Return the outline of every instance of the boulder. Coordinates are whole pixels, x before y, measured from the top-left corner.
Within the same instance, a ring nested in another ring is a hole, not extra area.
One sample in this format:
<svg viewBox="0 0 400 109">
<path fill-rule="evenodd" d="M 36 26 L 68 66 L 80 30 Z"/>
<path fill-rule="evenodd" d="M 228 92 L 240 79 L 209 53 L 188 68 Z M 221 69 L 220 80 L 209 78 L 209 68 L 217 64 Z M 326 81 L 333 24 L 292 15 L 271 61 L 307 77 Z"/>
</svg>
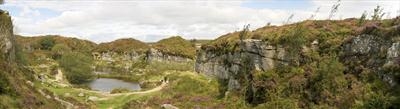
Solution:
<svg viewBox="0 0 400 109">
<path fill-rule="evenodd" d="M 179 109 L 179 108 L 170 104 L 162 104 L 161 107 L 163 109 Z"/>
<path fill-rule="evenodd" d="M 84 92 L 83 94 L 82 92 L 77 95 L 80 97 L 84 97 Z"/>
<path fill-rule="evenodd" d="M 89 96 L 88 99 L 90 101 L 94 101 L 98 100 L 98 97 L 94 96 Z"/>
</svg>

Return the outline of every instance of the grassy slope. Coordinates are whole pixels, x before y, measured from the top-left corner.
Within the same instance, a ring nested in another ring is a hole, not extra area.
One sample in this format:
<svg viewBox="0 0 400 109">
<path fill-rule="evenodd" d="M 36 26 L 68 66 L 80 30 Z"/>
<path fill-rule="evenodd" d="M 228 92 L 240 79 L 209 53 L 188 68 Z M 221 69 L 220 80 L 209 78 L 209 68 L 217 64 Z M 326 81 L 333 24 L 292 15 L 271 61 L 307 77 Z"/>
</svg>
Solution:
<svg viewBox="0 0 400 109">
<path fill-rule="evenodd" d="M 169 75 L 167 75 L 170 81 L 167 87 L 160 92 L 155 93 L 134 99 L 121 107 L 127 109 L 132 107 L 141 108 L 159 108 L 163 104 L 171 104 L 180 108 L 184 108 L 184 109 L 197 107 L 202 108 L 249 108 L 243 104 L 242 100 L 236 96 L 230 96 L 230 98 L 219 98 L 219 87 L 218 83 L 215 79 L 211 78 L 207 78 L 205 75 L 197 74 L 193 72 L 172 71 L 168 71 Z"/>
<path fill-rule="evenodd" d="M 179 36 L 175 36 L 169 38 L 163 39 L 154 44 L 153 43 L 153 47 L 167 54 L 173 55 L 186 57 L 189 58 L 194 59 L 196 51 L 196 49 L 191 42 L 186 40 Z"/>
<path fill-rule="evenodd" d="M 295 54 L 301 54 L 310 59 L 297 66 L 290 66 L 271 70 L 266 72 L 252 73 L 247 73 L 254 77 L 252 81 L 256 88 L 262 90 L 257 92 L 266 94 L 260 94 L 261 98 L 267 99 L 264 104 L 258 105 L 261 108 L 285 108 L 326 108 L 330 107 L 337 108 L 370 108 L 395 106 L 399 102 L 392 99 L 398 99 L 396 92 L 397 88 L 387 88 L 385 82 L 382 81 L 377 74 L 377 71 L 372 71 L 366 66 L 355 64 L 358 67 L 349 67 L 345 60 L 339 62 L 337 59 L 341 52 L 341 45 L 345 43 L 351 38 L 356 35 L 363 34 L 370 34 L 385 38 L 385 40 L 395 40 L 400 37 L 399 31 L 393 30 L 388 30 L 387 27 L 395 26 L 400 24 L 400 17 L 393 19 L 374 21 L 366 21 L 364 24 L 358 25 L 358 19 L 351 19 L 332 21 L 321 20 L 319 21 L 305 21 L 294 24 L 279 26 L 268 26 L 260 28 L 250 32 L 244 39 L 259 39 L 267 42 L 273 45 L 278 45 L 287 46 L 287 51 L 291 50 L 294 46 L 310 46 L 311 42 L 315 40 L 319 41 L 319 49 L 311 54 L 304 54 L 296 51 Z M 225 50 L 229 52 L 237 49 L 239 38 L 239 32 L 235 32 L 224 35 L 202 47 L 202 49 L 208 50 L 212 50 L 216 52 Z M 284 41 L 288 38 L 299 37 L 306 42 L 298 45 L 290 44 Z M 363 68 L 363 72 L 351 72 L 353 68 Z M 373 27 L 374 24 L 378 29 L 370 31 L 366 27 Z M 299 28 L 303 31 L 302 34 L 294 34 Z M 274 83 L 273 87 L 268 87 L 270 80 Z M 332 64 L 323 65 L 324 62 L 329 63 L 336 63 Z M 359 77 L 366 75 L 363 73 L 368 73 L 367 77 Z M 341 71 L 338 66 L 343 66 Z M 371 79 L 366 82 L 365 78 Z M 252 90 L 244 88 L 242 90 Z M 275 106 L 283 106 L 281 107 L 273 107 Z M 325 76 L 330 75 L 331 77 Z"/>
<path fill-rule="evenodd" d="M 101 52 L 112 51 L 121 53 L 124 52 L 135 51 L 141 53 L 142 53 L 148 50 L 149 48 L 149 46 L 145 43 L 135 39 L 129 38 L 125 39 L 119 39 L 111 42 L 103 43 L 99 44 L 94 51 Z"/>
<path fill-rule="evenodd" d="M 39 49 L 40 47 L 40 41 L 45 38 L 47 38 L 49 37 L 54 39 L 56 45 L 57 44 L 62 44 L 66 45 L 72 49 L 73 51 L 88 52 L 92 50 L 96 47 L 96 44 L 90 41 L 76 38 L 65 37 L 57 35 L 36 36 L 32 37 L 28 37 L 16 35 L 16 40 L 18 44 L 23 47 L 27 47 L 29 46 L 34 48 L 32 49 Z"/>
<path fill-rule="evenodd" d="M 360 33 L 363 27 L 374 23 L 381 27 L 388 27 L 393 25 L 399 22 L 399 18 L 395 19 L 391 19 L 379 21 L 372 21 L 368 20 L 360 25 L 358 23 L 358 19 L 349 18 L 351 19 L 339 20 L 308 20 L 292 24 L 289 24 L 281 26 L 267 26 L 259 28 L 250 32 L 244 39 L 259 39 L 265 41 L 267 41 L 272 44 L 281 44 L 280 41 L 282 39 L 286 36 L 292 31 L 299 27 L 303 28 L 305 32 L 304 33 L 305 38 L 308 44 L 315 40 L 319 40 L 321 46 L 329 46 L 336 47 L 338 46 L 349 37 Z M 204 49 L 212 49 L 216 50 L 227 47 L 231 50 L 233 50 L 235 45 L 239 42 L 239 32 L 234 32 L 223 35 L 215 40 L 212 41 L 201 47 Z"/>
<path fill-rule="evenodd" d="M 29 80 L 32 81 L 33 75 L 32 76 L 33 73 L 27 70 L 22 70 L 18 66 L 14 65 L 10 65 L 9 63 L 2 63 L 5 61 L 1 61 L 0 65 L 2 70 L 0 73 L 1 78 L 0 79 L 1 83 L 1 87 L 5 89 L 0 92 L 0 108 L 34 108 L 38 109 L 43 108 L 52 108 L 63 107 L 58 103 L 51 99 L 47 99 L 36 91 L 31 89 L 36 89 L 37 88 L 30 86 L 25 82 Z"/>
</svg>

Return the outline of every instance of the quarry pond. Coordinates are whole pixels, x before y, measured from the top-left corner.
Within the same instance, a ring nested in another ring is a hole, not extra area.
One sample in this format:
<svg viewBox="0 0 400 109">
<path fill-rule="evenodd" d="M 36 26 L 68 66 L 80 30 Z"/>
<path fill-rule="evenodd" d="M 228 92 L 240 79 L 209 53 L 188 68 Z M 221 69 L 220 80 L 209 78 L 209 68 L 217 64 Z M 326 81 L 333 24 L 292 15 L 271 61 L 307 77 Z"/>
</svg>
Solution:
<svg viewBox="0 0 400 109">
<path fill-rule="evenodd" d="M 113 89 L 118 88 L 125 88 L 134 91 L 140 90 L 141 88 L 139 84 L 139 83 L 132 82 L 128 82 L 121 80 L 109 78 L 98 78 L 96 79 L 90 83 L 89 82 L 89 87 L 93 90 L 95 90 L 103 92 L 111 92 Z"/>
</svg>

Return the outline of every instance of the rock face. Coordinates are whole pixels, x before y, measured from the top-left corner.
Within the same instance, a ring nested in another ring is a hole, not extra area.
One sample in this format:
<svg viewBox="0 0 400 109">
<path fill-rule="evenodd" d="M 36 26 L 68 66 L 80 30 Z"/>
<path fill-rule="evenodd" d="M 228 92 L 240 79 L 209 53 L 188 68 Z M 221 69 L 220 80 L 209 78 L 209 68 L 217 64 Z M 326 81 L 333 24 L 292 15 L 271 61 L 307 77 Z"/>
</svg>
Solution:
<svg viewBox="0 0 400 109">
<path fill-rule="evenodd" d="M 120 54 L 122 53 L 110 52 L 105 52 L 101 53 L 96 52 L 92 53 L 92 54 L 94 58 L 94 59 L 99 60 L 110 61 L 112 62 L 117 60 L 126 61 L 138 60 L 142 57 L 146 55 L 143 53 L 134 52 L 124 53 Z"/>
<path fill-rule="evenodd" d="M 260 40 L 249 39 L 243 41 L 242 46 L 237 46 L 241 50 L 220 53 L 221 50 L 215 50 L 215 48 L 209 49 L 205 47 L 197 52 L 197 59 L 195 65 L 195 71 L 199 73 L 203 73 L 210 76 L 216 77 L 220 79 L 227 80 L 226 82 L 229 89 L 236 89 L 240 88 L 240 83 L 237 78 L 241 78 L 236 74 L 245 68 L 250 68 L 252 70 L 264 71 L 275 68 L 281 65 L 288 65 L 288 60 L 292 57 L 288 57 L 287 53 L 283 47 L 272 45 Z M 350 38 L 348 41 L 344 41 L 339 49 L 340 51 L 339 56 L 340 60 L 347 68 L 347 72 L 360 73 L 366 68 L 379 74 L 381 78 L 392 85 L 396 85 L 395 78 L 386 72 L 383 71 L 385 66 L 393 65 L 398 66 L 400 65 L 400 41 L 390 36 L 380 36 L 374 35 L 362 34 Z M 302 53 L 310 50 L 317 51 L 319 42 L 316 40 L 309 44 L 311 47 L 303 47 Z M 244 62 L 243 57 L 248 58 L 249 62 Z"/>
<path fill-rule="evenodd" d="M 13 34 L 13 28 L 11 18 L 6 11 L 0 10 L 0 54 L 2 54 L 2 57 L 6 58 L 10 61 L 14 60 L 15 56 L 15 50 L 14 48 L 15 38 Z"/>
<path fill-rule="evenodd" d="M 218 54 L 213 50 L 202 49 L 197 52 L 197 58 L 195 66 L 195 71 L 199 73 L 203 73 L 207 75 L 216 77 L 222 79 L 228 80 L 228 89 L 235 89 L 239 88 L 240 84 L 236 79 L 235 75 L 245 66 L 255 70 L 264 71 L 275 68 L 276 66 L 281 65 L 287 64 L 285 60 L 285 50 L 281 47 L 277 47 L 269 44 L 260 40 L 248 39 L 243 41 L 243 46 L 240 46 L 241 51 L 235 51 L 227 53 Z M 249 62 L 243 64 L 243 57 L 248 58 Z"/>
<path fill-rule="evenodd" d="M 162 104 L 161 107 L 163 109 L 179 109 L 179 108 L 170 104 Z"/>
<path fill-rule="evenodd" d="M 144 59 L 147 61 L 164 61 L 183 62 L 188 62 L 193 60 L 188 58 L 177 56 L 175 56 L 163 53 L 156 49 L 151 48 L 145 53 L 131 52 L 127 53 L 123 53 L 109 52 L 105 52 L 101 53 L 95 52 L 92 54 L 95 60 L 100 60 L 113 62 L 117 60 L 122 61 L 137 61 L 143 59 Z"/>
<path fill-rule="evenodd" d="M 182 62 L 188 62 L 192 60 L 192 59 L 187 58 L 183 57 L 170 55 L 163 53 L 156 49 L 150 48 L 152 49 L 149 49 L 146 55 L 146 60 L 149 61 L 167 61 Z"/>
<path fill-rule="evenodd" d="M 348 42 L 343 44 L 343 54 L 341 55 L 342 61 L 350 67 L 351 72 L 360 72 L 358 67 L 350 66 L 355 64 L 363 67 L 371 69 L 377 72 L 380 77 L 391 85 L 393 86 L 396 85 L 395 78 L 390 75 L 389 72 L 384 71 L 385 66 L 393 66 L 391 65 L 397 66 L 399 65 L 400 41 L 394 41 L 391 39 L 384 39 L 383 37 L 372 35 L 367 35 L 359 35 L 353 38 Z"/>
</svg>

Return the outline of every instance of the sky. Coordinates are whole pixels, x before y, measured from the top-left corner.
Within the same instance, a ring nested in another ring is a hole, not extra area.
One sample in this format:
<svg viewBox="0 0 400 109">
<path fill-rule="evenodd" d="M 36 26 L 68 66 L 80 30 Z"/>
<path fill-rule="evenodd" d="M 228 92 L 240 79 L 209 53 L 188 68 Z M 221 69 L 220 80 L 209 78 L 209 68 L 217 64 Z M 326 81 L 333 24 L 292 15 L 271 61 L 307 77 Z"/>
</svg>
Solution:
<svg viewBox="0 0 400 109">
<path fill-rule="evenodd" d="M 12 17 L 14 26 L 14 33 L 26 36 L 49 35 L 60 35 L 68 37 L 76 37 L 93 41 L 97 43 L 112 41 L 121 38 L 133 38 L 147 42 L 154 42 L 167 37 L 179 35 L 187 39 L 214 39 L 227 33 L 241 30 L 243 25 L 250 24 L 250 28 L 254 29 L 262 27 L 269 23 L 276 25 L 281 25 L 293 14 L 293 18 L 290 23 L 297 22 L 308 19 L 312 14 L 316 15 L 314 19 L 319 20 L 328 18 L 332 5 L 338 2 L 335 0 L 142 0 L 70 0 L 66 1 L 60 0 L 5 0 L 5 4 L 1 5 L 0 9 L 7 10 Z M 338 11 L 332 19 L 359 18 L 365 10 L 370 16 L 374 8 L 378 5 L 384 8 L 385 15 L 384 18 L 393 18 L 400 15 L 400 0 L 341 0 Z"/>
</svg>

